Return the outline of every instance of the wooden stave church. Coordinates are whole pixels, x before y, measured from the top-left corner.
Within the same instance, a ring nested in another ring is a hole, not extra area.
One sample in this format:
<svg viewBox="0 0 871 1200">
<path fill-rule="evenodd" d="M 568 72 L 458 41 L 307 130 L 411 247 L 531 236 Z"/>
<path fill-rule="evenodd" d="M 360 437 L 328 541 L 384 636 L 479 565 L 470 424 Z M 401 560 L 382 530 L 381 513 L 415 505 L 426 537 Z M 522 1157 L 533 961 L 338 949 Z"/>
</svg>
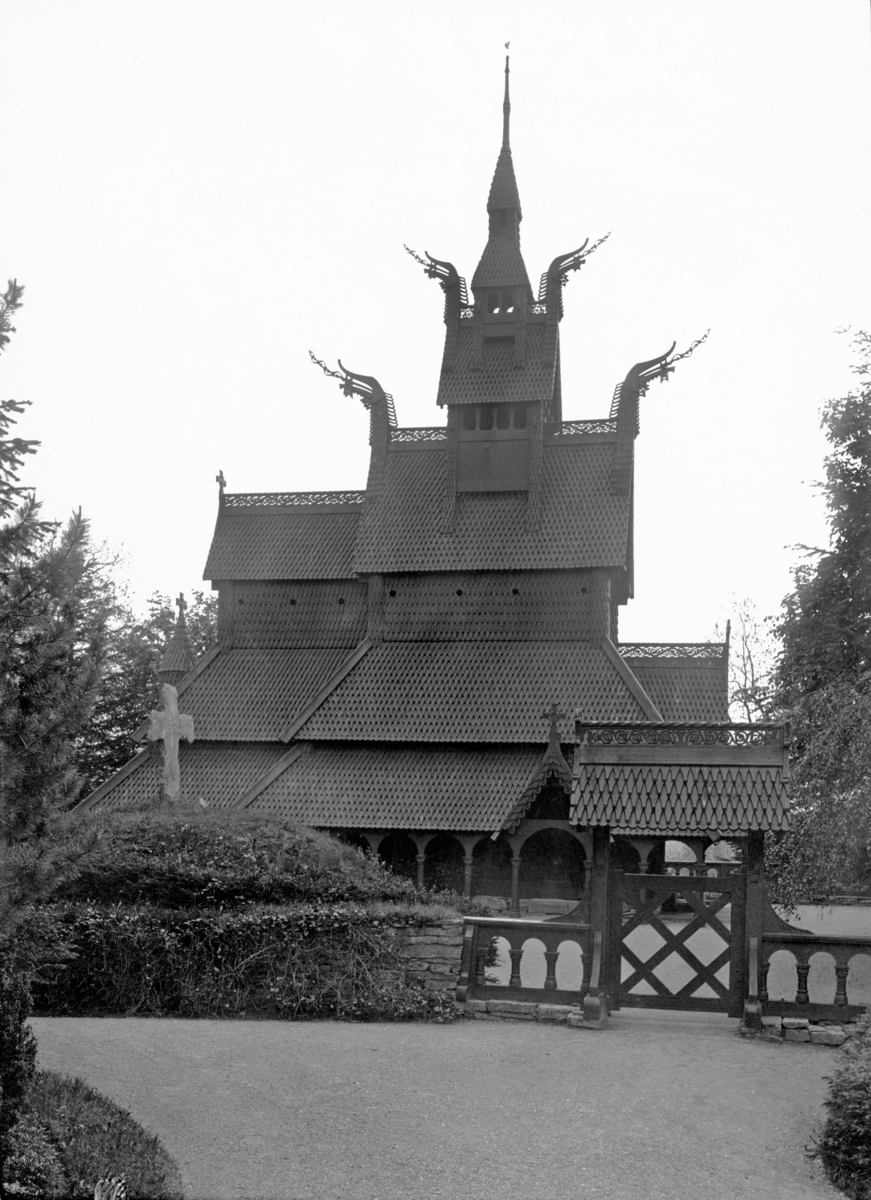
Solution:
<svg viewBox="0 0 871 1200">
<path fill-rule="evenodd" d="M 422 265 L 444 290 L 445 345 L 437 397 L 447 425 L 420 429 L 398 428 L 392 399 L 373 377 L 322 368 L 370 410 L 370 467 L 364 492 L 229 494 L 220 475 L 218 517 L 204 575 L 219 594 L 218 644 L 194 664 L 182 613 L 161 665 L 160 679 L 177 685 L 181 708 L 194 719 L 195 742 L 179 748 L 184 801 L 290 819 L 348 837 L 422 883 L 505 899 L 514 915 L 539 896 L 573 903 L 587 891 L 594 829 L 608 829 L 613 858 L 634 870 L 662 868 L 665 838 L 681 838 L 699 858 L 715 842 L 788 827 L 788 734 L 778 726 L 736 726 L 728 721 L 728 640 L 722 644 L 619 644 L 618 609 L 633 596 L 633 460 L 640 398 L 653 378 L 666 379 L 680 355 L 666 354 L 634 366 L 616 390 L 608 418 L 563 421 L 559 337 L 565 280 L 597 246 L 555 257 L 534 295 L 520 249 L 521 208 L 510 148 L 510 105 L 506 64 L 502 143 L 488 199 L 488 240 L 471 283 L 472 297 L 452 264 L 429 258 Z M 135 809 L 155 804 L 160 790 L 156 748 L 148 746 L 78 806 L 82 809 Z"/>
</svg>

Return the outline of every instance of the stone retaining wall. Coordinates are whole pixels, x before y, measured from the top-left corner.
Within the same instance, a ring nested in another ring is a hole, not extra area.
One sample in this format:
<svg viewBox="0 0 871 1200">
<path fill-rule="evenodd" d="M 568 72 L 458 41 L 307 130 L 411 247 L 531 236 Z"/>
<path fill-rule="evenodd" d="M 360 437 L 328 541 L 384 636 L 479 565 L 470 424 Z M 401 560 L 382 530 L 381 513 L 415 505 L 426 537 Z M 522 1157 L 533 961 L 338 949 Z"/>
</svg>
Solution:
<svg viewBox="0 0 871 1200">
<path fill-rule="evenodd" d="M 848 1023 L 843 1025 L 832 1022 L 813 1023 L 807 1018 L 772 1016 L 762 1016 L 762 1030 L 749 1030 L 742 1028 L 741 1033 L 746 1036 L 755 1036 L 770 1041 L 786 1041 L 839 1047 L 851 1037 L 856 1029 L 856 1025 Z"/>
<path fill-rule="evenodd" d="M 457 987 L 460 974 L 463 937 L 463 918 L 453 918 L 430 925 L 398 925 L 388 926 L 388 930 L 394 938 L 400 959 L 405 963 L 407 973 L 430 990 L 445 990 Z"/>
</svg>

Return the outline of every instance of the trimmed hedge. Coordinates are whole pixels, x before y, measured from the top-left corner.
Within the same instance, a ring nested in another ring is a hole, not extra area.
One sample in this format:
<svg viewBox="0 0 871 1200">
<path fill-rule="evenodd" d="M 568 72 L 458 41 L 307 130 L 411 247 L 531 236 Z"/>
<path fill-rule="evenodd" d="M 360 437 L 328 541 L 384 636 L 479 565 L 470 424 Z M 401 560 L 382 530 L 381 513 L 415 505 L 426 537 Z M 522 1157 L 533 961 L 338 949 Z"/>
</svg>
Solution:
<svg viewBox="0 0 871 1200">
<path fill-rule="evenodd" d="M 289 1019 L 334 1018 L 358 1020 L 448 1020 L 453 1016 L 453 1001 L 409 980 L 383 922 L 359 906 L 298 905 L 290 908 L 251 907 L 244 910 L 187 912 L 141 905 L 98 908 L 92 905 L 65 904 L 53 906 L 58 938 L 69 946 L 74 958 L 44 972 L 34 987 L 34 1010 L 45 1015 L 175 1015 L 187 1017 L 256 1016 Z"/>
<path fill-rule="evenodd" d="M 829 1115 L 817 1151 L 832 1182 L 854 1200 L 871 1200 L 871 1011 L 861 1019 L 857 1033 L 844 1047 L 842 1061 L 830 1081 L 829 1096 L 825 1102 Z"/>
<path fill-rule="evenodd" d="M 36 1041 L 27 1023 L 31 1010 L 31 997 L 27 977 L 21 972 L 4 965 L 0 970 L 0 1168 L 11 1154 L 10 1134 L 22 1110 L 26 1095 L 35 1074 Z"/>
</svg>

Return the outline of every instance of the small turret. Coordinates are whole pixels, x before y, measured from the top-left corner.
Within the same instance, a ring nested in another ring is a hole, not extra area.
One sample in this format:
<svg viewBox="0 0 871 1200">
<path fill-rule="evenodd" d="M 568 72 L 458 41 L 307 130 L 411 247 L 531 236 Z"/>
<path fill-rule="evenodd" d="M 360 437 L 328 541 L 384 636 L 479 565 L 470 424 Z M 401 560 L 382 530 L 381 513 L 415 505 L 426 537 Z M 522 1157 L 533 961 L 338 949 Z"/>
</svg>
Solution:
<svg viewBox="0 0 871 1200">
<path fill-rule="evenodd" d="M 170 684 L 175 688 L 194 666 L 196 661 L 190 642 L 186 626 L 185 612 L 187 604 L 182 593 L 176 600 L 178 607 L 178 616 L 172 636 L 161 659 L 156 672 L 160 684 Z"/>
</svg>

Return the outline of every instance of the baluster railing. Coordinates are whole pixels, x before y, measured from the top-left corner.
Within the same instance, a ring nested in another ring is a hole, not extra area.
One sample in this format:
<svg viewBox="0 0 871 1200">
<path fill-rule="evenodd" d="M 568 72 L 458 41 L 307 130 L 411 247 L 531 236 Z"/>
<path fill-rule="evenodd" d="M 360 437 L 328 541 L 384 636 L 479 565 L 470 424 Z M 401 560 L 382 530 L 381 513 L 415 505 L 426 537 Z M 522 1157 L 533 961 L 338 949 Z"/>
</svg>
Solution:
<svg viewBox="0 0 871 1200">
<path fill-rule="evenodd" d="M 538 921 L 524 919 L 467 917 L 465 921 L 463 959 L 457 994 L 459 1000 L 476 998 L 537 999 L 552 1002 L 577 1003 L 589 987 L 591 957 L 590 926 L 582 923 Z M 556 976 L 562 943 L 574 943 L 581 951 L 583 974 L 581 987 L 561 990 Z M 543 986 L 534 988 L 524 984 L 522 967 L 525 945 L 534 939 L 543 945 L 546 970 Z M 494 982 L 487 977 L 488 953 L 493 942 L 501 938 L 507 942 L 510 962 L 510 974 L 508 984 Z"/>
<path fill-rule="evenodd" d="M 847 987 L 852 959 L 858 955 L 871 955 L 871 938 L 859 938 L 815 935 L 811 933 L 772 932 L 763 934 L 761 960 L 759 970 L 759 999 L 763 1006 L 763 1012 L 771 1015 L 800 1016 L 812 1019 L 848 1019 L 859 1015 L 866 1010 L 868 1004 L 850 1003 Z M 771 998 L 768 984 L 772 956 L 780 951 L 788 951 L 795 963 L 797 983 L 794 1000 Z M 809 979 L 813 956 L 820 953 L 829 955 L 834 964 L 835 987 L 831 1002 L 819 1002 L 810 1000 Z"/>
</svg>

